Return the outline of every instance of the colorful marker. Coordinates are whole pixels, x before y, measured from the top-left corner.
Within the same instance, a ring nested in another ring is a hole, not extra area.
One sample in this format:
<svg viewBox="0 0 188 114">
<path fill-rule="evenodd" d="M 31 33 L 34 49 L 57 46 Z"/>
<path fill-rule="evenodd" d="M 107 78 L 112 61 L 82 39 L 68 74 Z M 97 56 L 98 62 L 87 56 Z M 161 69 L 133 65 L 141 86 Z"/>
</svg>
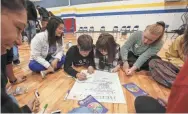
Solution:
<svg viewBox="0 0 188 114">
<path fill-rule="evenodd" d="M 64 100 L 66 100 L 69 94 L 70 90 L 68 90 L 64 98 Z"/>
<path fill-rule="evenodd" d="M 42 114 L 44 114 L 44 113 L 46 110 L 48 106 L 48 104 L 45 104 L 44 108 L 43 109 Z"/>
</svg>

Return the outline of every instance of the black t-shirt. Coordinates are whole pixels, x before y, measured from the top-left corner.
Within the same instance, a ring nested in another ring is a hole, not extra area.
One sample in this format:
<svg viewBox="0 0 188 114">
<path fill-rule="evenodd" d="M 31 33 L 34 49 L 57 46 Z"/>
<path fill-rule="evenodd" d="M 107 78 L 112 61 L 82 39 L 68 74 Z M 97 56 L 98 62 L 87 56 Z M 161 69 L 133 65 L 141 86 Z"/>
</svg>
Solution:
<svg viewBox="0 0 188 114">
<path fill-rule="evenodd" d="M 78 66 L 86 66 L 84 67 L 93 66 L 95 69 L 94 56 L 93 50 L 91 51 L 87 57 L 83 57 L 79 52 L 79 50 L 77 46 L 75 45 L 76 46 L 72 46 L 68 51 L 66 55 L 66 57 L 64 67 L 65 72 L 66 72 L 70 75 L 74 77 L 76 77 L 76 74 L 79 72 L 77 71 L 71 67 L 73 66 L 71 65 Z"/>
</svg>

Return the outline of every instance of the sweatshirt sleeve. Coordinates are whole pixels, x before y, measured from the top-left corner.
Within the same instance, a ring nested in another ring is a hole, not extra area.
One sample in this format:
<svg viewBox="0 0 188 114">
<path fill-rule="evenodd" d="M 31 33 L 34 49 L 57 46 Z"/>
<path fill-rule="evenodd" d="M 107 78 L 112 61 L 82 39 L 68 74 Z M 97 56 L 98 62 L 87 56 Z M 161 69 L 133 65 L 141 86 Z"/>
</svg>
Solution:
<svg viewBox="0 0 188 114">
<path fill-rule="evenodd" d="M 188 94 L 188 76 L 187 72 L 188 64 L 188 58 L 186 62 L 185 60 L 185 63 L 176 77 L 176 80 L 175 80 L 171 89 L 171 91 L 168 101 L 167 108 L 167 112 L 165 113 L 187 113 L 188 111 L 188 96 L 187 98 Z"/>
<path fill-rule="evenodd" d="M 116 65 L 121 65 L 119 66 L 123 65 L 122 57 L 121 56 L 120 51 L 120 47 L 119 47 L 116 54 L 116 57 L 118 61 L 117 62 L 118 64 Z"/>
<path fill-rule="evenodd" d="M 129 49 L 133 46 L 136 41 L 138 36 L 138 32 L 136 32 L 132 34 L 124 44 L 121 48 L 120 51 L 121 56 L 123 61 L 127 61 L 128 57 L 128 53 Z"/>
<path fill-rule="evenodd" d="M 42 42 L 37 34 L 32 40 L 31 43 L 31 57 L 40 64 L 44 66 L 46 68 L 47 68 L 51 65 L 50 64 L 49 62 L 45 60 L 46 59 L 41 56 L 42 51 L 41 53 L 42 49 L 42 45 L 43 41 Z"/>
<path fill-rule="evenodd" d="M 73 60 L 74 56 L 75 58 L 74 53 L 74 48 L 70 48 L 67 53 L 66 55 L 64 67 L 65 72 L 74 77 L 76 77 L 76 74 L 79 72 L 77 71 L 75 69 L 74 70 L 72 66 Z"/>
</svg>

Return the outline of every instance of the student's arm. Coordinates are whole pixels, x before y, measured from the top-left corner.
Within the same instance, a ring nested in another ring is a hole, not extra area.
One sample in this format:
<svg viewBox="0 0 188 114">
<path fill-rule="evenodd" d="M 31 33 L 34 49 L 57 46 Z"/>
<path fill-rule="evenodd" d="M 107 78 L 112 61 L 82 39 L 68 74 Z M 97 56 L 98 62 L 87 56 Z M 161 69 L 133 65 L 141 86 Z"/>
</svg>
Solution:
<svg viewBox="0 0 188 114">
<path fill-rule="evenodd" d="M 120 46 L 119 49 L 116 51 L 118 51 L 116 55 L 117 61 L 119 66 L 120 64 L 120 66 L 124 64 L 121 63 L 123 63 L 120 51 Z"/>
<path fill-rule="evenodd" d="M 55 54 L 55 58 L 57 58 L 60 62 L 63 55 L 63 46 L 59 44 L 58 43 L 57 50 L 58 50 L 56 56 Z"/>
<path fill-rule="evenodd" d="M 41 41 L 41 39 L 37 36 L 35 36 L 31 42 L 31 57 L 40 64 L 44 66 L 46 68 L 50 67 L 50 63 L 49 62 L 45 60 L 46 59 L 41 56 L 42 50 L 42 46 L 44 42 L 45 41 Z"/>
<path fill-rule="evenodd" d="M 136 61 L 133 66 L 137 68 L 138 69 L 150 58 L 153 56 L 154 56 L 159 52 L 163 45 L 163 41 L 160 41 L 160 42 L 152 46 L 139 56 L 139 57 Z"/>
<path fill-rule="evenodd" d="M 67 52 L 64 65 L 64 71 L 70 75 L 74 77 L 76 77 L 76 74 L 79 73 L 79 72 L 72 68 L 73 58 L 75 57 L 73 48 L 70 48 Z"/>
<path fill-rule="evenodd" d="M 121 65 L 123 65 L 122 62 L 121 56 L 120 53 L 120 47 L 118 47 L 117 50 L 115 57 L 115 58 L 114 62 L 118 64 L 115 66 L 113 64 L 114 69 L 113 67 L 112 72 L 117 72 L 119 70 Z"/>
<path fill-rule="evenodd" d="M 128 57 L 128 50 L 133 46 L 137 39 L 137 37 L 140 37 L 137 35 L 140 35 L 140 33 L 136 32 L 132 34 L 124 44 L 121 48 L 120 51 L 121 56 L 123 61 L 127 61 Z"/>
</svg>

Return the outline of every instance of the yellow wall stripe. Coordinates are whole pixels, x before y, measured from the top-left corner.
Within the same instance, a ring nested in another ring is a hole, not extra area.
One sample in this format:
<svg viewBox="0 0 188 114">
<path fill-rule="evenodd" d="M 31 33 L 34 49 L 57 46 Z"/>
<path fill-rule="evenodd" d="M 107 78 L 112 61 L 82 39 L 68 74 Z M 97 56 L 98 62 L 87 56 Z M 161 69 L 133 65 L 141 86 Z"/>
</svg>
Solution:
<svg viewBox="0 0 188 114">
<path fill-rule="evenodd" d="M 62 8 L 58 10 L 52 11 L 55 15 L 56 14 L 68 12 L 72 12 L 70 11 L 77 12 L 87 12 L 98 11 L 111 10 L 126 9 L 140 8 L 144 8 L 159 7 L 175 6 L 184 6 L 188 4 L 188 2 L 187 1 L 183 1 L 181 2 L 161 2 L 157 3 L 141 4 L 135 4 L 125 5 L 109 6 L 92 7 L 84 8 L 77 8 L 73 6 L 74 7 L 66 8 Z"/>
</svg>

